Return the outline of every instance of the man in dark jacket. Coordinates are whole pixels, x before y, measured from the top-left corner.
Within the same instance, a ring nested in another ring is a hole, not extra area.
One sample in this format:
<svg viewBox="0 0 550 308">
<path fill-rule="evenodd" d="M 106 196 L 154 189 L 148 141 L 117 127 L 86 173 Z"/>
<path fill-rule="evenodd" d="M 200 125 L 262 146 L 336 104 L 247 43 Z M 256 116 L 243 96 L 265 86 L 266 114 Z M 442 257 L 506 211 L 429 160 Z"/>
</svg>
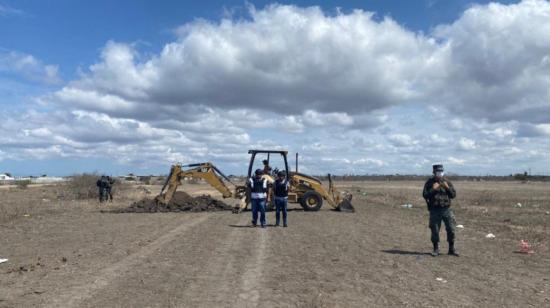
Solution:
<svg viewBox="0 0 550 308">
<path fill-rule="evenodd" d="M 268 188 L 268 184 L 266 179 L 262 177 L 263 173 L 263 169 L 256 169 L 254 177 L 248 179 L 247 186 L 250 192 L 250 197 L 252 213 L 252 223 L 254 227 L 257 225 L 258 211 L 260 212 L 260 223 L 262 228 L 266 228 L 266 219 L 265 215 L 267 195 Z"/>
<path fill-rule="evenodd" d="M 287 220 L 287 207 L 288 199 L 289 183 L 285 176 L 286 176 L 286 171 L 279 171 L 277 175 L 277 179 L 275 181 L 273 185 L 274 193 L 274 198 L 276 210 L 276 222 L 275 226 L 280 226 L 280 215 L 282 210 L 283 223 L 283 227 L 288 227 Z"/>
<path fill-rule="evenodd" d="M 447 235 L 447 239 L 449 246 L 448 254 L 454 256 L 460 256 L 455 248 L 455 229 L 456 223 L 454 214 L 451 208 L 451 200 L 456 197 L 456 192 L 452 184 L 448 179 L 444 177 L 444 170 L 442 164 L 437 164 L 433 166 L 433 176 L 425 183 L 423 191 L 423 196 L 427 203 L 430 215 L 429 220 L 429 227 L 431 230 L 431 240 L 433 244 L 433 249 L 432 256 L 439 256 L 439 232 L 442 220 L 444 222 Z"/>
<path fill-rule="evenodd" d="M 102 175 L 100 179 L 97 180 L 96 185 L 98 187 L 99 191 L 99 201 L 100 203 L 108 200 L 108 190 L 110 185 L 107 176 L 103 175 Z"/>
</svg>

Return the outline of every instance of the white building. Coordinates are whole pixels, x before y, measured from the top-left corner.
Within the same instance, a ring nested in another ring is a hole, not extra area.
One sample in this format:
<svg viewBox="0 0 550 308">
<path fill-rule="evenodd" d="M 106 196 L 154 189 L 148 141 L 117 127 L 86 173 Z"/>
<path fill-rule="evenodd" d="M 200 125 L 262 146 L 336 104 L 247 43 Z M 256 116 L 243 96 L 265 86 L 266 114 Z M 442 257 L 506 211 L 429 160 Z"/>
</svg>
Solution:
<svg viewBox="0 0 550 308">
<path fill-rule="evenodd" d="M 6 174 L 0 174 L 0 181 L 14 181 L 15 179 L 15 178 L 10 176 Z"/>
<path fill-rule="evenodd" d="M 3 173 L 0 173 L 0 185 L 13 184 L 15 182 L 15 178 Z"/>
</svg>

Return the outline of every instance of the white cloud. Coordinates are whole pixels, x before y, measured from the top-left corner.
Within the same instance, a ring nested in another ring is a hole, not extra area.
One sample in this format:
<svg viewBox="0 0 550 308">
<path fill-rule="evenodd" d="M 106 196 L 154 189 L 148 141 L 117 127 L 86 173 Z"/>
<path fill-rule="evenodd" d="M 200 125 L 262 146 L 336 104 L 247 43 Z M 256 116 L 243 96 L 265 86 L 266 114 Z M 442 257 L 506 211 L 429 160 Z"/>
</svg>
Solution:
<svg viewBox="0 0 550 308">
<path fill-rule="evenodd" d="M 30 80 L 48 84 L 58 84 L 62 81 L 58 75 L 58 66 L 45 64 L 31 55 L 12 51 L 7 52 L 0 49 L 0 73 L 12 73 L 20 75 Z"/>
<path fill-rule="evenodd" d="M 372 165 L 377 167 L 381 167 L 385 165 L 384 161 L 377 159 L 366 158 L 362 158 L 353 161 L 352 164 L 357 165 Z"/>
<path fill-rule="evenodd" d="M 550 136 L 550 123 L 546 123 L 542 124 L 538 124 L 534 125 L 530 124 L 524 124 L 519 127 L 518 131 L 518 135 L 521 137 L 531 137 Z"/>
<path fill-rule="evenodd" d="M 406 147 L 415 145 L 419 143 L 419 141 L 414 139 L 414 138 L 407 134 L 393 134 L 388 137 L 388 138 L 391 143 L 396 146 L 401 147 Z"/>
<path fill-rule="evenodd" d="M 450 164 L 459 165 L 463 165 L 467 162 L 466 161 L 465 159 L 461 159 L 457 158 L 450 156 L 452 157 L 449 157 L 448 161 Z"/>
<path fill-rule="evenodd" d="M 508 138 L 514 135 L 514 131 L 512 129 L 505 127 L 496 127 L 498 128 L 487 130 L 483 130 L 482 132 L 487 135 L 492 136 L 499 138 Z"/>
<path fill-rule="evenodd" d="M 345 113 L 335 113 L 337 112 L 323 114 L 313 110 L 308 110 L 304 112 L 303 119 L 304 122 L 312 126 L 325 126 L 329 125 L 342 126 L 349 126 L 353 124 L 353 118 Z"/>
<path fill-rule="evenodd" d="M 493 4 L 472 6 L 454 23 L 440 26 L 429 36 L 407 30 L 388 17 L 376 22 L 372 13 L 359 10 L 346 14 L 327 15 L 318 7 L 303 8 L 286 5 L 272 5 L 260 10 L 251 7 L 248 19 L 223 19 L 217 23 L 201 20 L 186 24 L 177 30 L 178 40 L 165 45 L 159 54 L 145 57 L 129 44 L 108 42 L 101 53 L 101 60 L 90 67 L 89 71 L 57 93 L 59 100 L 65 104 L 118 116 L 141 118 L 151 117 L 153 109 L 156 117 L 170 117 L 173 113 L 188 110 L 191 106 L 227 110 L 260 110 L 298 117 L 293 131 L 300 131 L 299 125 L 315 126 L 329 122 L 342 126 L 379 125 L 385 121 L 382 116 L 376 120 L 370 113 L 390 106 L 417 101 L 429 101 L 437 114 L 445 107 L 455 112 L 492 121 L 506 121 L 515 119 L 536 123 L 548 121 L 546 110 L 550 105 L 549 82 L 546 77 L 550 71 L 549 41 L 545 39 L 550 26 L 550 4 L 542 0 L 528 0 L 512 5 Z M 447 126 L 456 130 L 463 129 L 462 119 L 454 117 Z"/>
<path fill-rule="evenodd" d="M 473 150 L 477 148 L 476 143 L 474 140 L 463 137 L 461 138 L 460 139 L 458 145 L 460 149 L 465 150 Z"/>
<path fill-rule="evenodd" d="M 446 66 L 439 83 L 434 89 L 434 96 L 437 101 L 447 105 L 453 111 L 479 118 L 485 118 L 495 122 L 513 120 L 518 120 L 537 123 L 550 121 L 550 115 L 547 111 L 550 107 L 550 80 L 547 76 L 550 72 L 550 41 L 547 36 L 550 31 L 550 2 L 542 0 L 525 0 L 519 3 L 507 5 L 495 3 L 484 5 L 475 5 L 470 8 L 454 23 L 437 27 L 435 34 L 437 38 L 443 40 L 441 57 Z"/>
<path fill-rule="evenodd" d="M 377 23 L 370 12 L 356 11 L 349 14 L 326 15 L 318 7 L 302 8 L 293 6 L 273 5 L 261 10 L 250 10 L 250 20 L 223 20 L 218 23 L 199 21 L 180 27 L 178 41 L 167 44 L 159 54 L 143 60 L 130 44 L 109 42 L 102 51 L 100 62 L 91 66 L 88 73 L 62 90 L 59 94 L 87 92 L 98 93 L 102 97 L 116 97 L 121 101 L 132 102 L 136 113 L 145 105 L 170 106 L 201 105 L 229 110 L 241 108 L 265 110 L 286 115 L 307 114 L 306 121 L 313 125 L 330 120 L 342 125 L 352 125 L 351 113 L 356 115 L 404 102 L 419 96 L 423 83 L 416 77 L 423 72 L 429 77 L 436 43 L 432 40 L 407 30 L 388 17 Z M 81 96 L 73 98 L 74 104 L 81 104 Z M 98 106 L 97 111 L 106 112 L 105 108 Z"/>
<path fill-rule="evenodd" d="M 463 120 L 459 118 L 454 118 L 456 119 L 453 119 L 449 122 L 448 123 L 450 129 L 455 130 L 460 130 L 464 128 L 463 121 Z"/>
</svg>

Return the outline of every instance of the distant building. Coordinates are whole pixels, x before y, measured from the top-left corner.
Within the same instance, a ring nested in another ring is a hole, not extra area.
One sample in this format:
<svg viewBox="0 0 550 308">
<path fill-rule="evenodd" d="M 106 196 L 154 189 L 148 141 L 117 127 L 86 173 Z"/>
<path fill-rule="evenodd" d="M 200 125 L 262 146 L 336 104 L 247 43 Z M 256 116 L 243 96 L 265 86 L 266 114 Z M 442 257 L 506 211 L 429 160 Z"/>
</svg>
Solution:
<svg viewBox="0 0 550 308">
<path fill-rule="evenodd" d="M 5 184 L 13 184 L 15 182 L 15 178 L 13 177 L 9 174 L 2 173 L 1 175 L 0 173 L 0 185 Z"/>
<path fill-rule="evenodd" d="M 9 174 L 0 174 L 0 181 L 15 181 L 15 178 L 10 176 Z"/>
</svg>

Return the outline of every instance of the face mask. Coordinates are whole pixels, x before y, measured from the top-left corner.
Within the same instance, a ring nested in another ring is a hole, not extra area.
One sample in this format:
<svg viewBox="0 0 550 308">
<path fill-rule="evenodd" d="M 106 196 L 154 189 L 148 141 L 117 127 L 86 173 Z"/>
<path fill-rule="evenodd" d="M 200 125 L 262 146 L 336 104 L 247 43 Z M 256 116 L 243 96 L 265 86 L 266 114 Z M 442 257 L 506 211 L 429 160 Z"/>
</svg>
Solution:
<svg viewBox="0 0 550 308">
<path fill-rule="evenodd" d="M 435 177 L 442 178 L 444 176 L 444 172 L 442 171 L 436 171 L 435 175 L 437 176 Z"/>
</svg>

